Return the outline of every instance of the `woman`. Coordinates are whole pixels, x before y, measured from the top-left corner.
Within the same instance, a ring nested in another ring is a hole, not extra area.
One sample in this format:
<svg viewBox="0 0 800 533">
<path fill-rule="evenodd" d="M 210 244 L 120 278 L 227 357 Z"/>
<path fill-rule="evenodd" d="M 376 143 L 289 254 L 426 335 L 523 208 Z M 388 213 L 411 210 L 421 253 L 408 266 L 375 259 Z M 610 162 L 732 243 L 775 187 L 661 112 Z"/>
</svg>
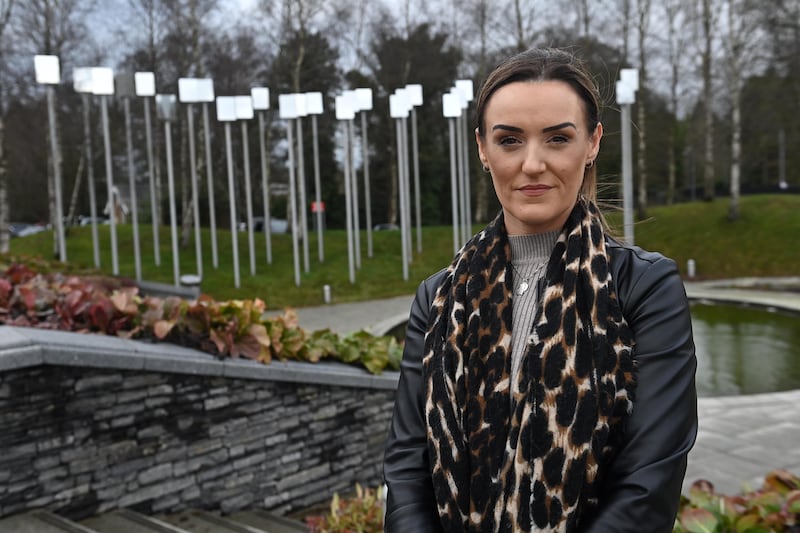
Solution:
<svg viewBox="0 0 800 533">
<path fill-rule="evenodd" d="M 697 431 L 694 352 L 688 303 L 674 262 L 660 255 L 619 243 L 609 236 L 596 204 L 596 160 L 602 135 L 597 89 L 579 61 L 567 52 L 549 49 L 528 51 L 505 60 L 488 77 L 478 95 L 476 140 L 484 170 L 490 173 L 502 210 L 495 220 L 463 246 L 450 266 L 421 283 L 411 310 L 398 391 L 383 469 L 388 490 L 386 525 L 387 532 L 535 531 L 596 532 L 671 532 L 689 452 Z"/>
</svg>

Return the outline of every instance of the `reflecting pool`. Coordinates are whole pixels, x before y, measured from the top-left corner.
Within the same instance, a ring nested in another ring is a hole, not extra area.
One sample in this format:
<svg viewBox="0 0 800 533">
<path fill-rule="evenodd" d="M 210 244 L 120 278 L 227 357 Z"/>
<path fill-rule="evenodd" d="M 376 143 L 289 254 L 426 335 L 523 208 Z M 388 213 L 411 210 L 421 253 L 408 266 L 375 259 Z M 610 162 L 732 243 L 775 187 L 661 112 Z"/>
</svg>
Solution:
<svg viewBox="0 0 800 533">
<path fill-rule="evenodd" d="M 698 395 L 703 396 L 737 395 L 800 389 L 800 317 L 760 309 L 728 305 L 693 303 L 691 308 L 693 329 L 698 361 L 697 379 Z"/>
</svg>

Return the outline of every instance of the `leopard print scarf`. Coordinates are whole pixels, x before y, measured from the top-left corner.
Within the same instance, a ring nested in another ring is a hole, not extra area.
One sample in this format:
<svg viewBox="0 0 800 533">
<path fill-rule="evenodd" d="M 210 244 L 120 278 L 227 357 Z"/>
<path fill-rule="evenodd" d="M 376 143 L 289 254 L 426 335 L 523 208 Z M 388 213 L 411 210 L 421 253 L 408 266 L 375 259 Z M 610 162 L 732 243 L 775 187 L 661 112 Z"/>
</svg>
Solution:
<svg viewBox="0 0 800 533">
<path fill-rule="evenodd" d="M 619 446 L 625 421 L 631 410 L 635 385 L 632 335 L 619 306 L 610 273 L 603 228 L 595 205 L 582 199 L 575 206 L 558 239 L 547 266 L 546 282 L 517 381 L 510 380 L 512 305 L 511 255 L 502 213 L 457 254 L 433 302 L 425 341 L 424 370 L 428 449 L 436 500 L 444 531 L 452 532 L 540 531 L 573 532 L 588 521 L 597 507 L 597 484 L 611 455 Z"/>
</svg>

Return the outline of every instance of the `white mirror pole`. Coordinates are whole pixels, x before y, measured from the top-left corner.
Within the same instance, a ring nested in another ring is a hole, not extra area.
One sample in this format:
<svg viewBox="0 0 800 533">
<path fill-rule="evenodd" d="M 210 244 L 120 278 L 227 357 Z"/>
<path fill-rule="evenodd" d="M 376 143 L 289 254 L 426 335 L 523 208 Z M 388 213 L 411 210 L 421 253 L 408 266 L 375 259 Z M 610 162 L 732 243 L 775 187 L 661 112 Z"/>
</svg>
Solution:
<svg viewBox="0 0 800 533">
<path fill-rule="evenodd" d="M 638 71 L 634 69 L 621 69 L 620 74 L 620 80 L 616 82 L 616 100 L 621 109 L 622 160 L 623 202 L 624 238 L 627 243 L 633 245 L 634 241 L 633 206 L 633 184 L 630 107 L 635 101 L 635 93 L 638 88 Z"/>
<path fill-rule="evenodd" d="M 236 208 L 236 200 L 231 136 L 230 121 L 225 121 L 226 160 L 227 166 L 229 201 L 231 237 L 234 267 L 234 285 L 236 289 L 240 288 L 240 273 L 238 243 L 238 228 Z"/>
<path fill-rule="evenodd" d="M 35 78 L 37 83 L 46 84 L 46 93 L 49 128 L 53 167 L 53 193 L 55 197 L 55 213 L 50 212 L 50 216 L 55 216 L 54 227 L 55 244 L 60 261 L 67 262 L 63 214 L 61 163 L 59 155 L 56 123 L 55 94 L 53 86 L 61 82 L 59 57 L 51 55 L 34 55 L 34 61 Z"/>
<path fill-rule="evenodd" d="M 243 155 L 243 164 L 244 170 L 246 206 L 247 225 L 248 247 L 251 275 L 256 275 L 256 269 L 254 228 L 250 163 L 249 150 L 249 141 L 247 125 L 247 120 L 241 120 Z"/>
<path fill-rule="evenodd" d="M 631 105 L 627 103 L 620 105 L 621 111 L 622 158 L 623 197 L 624 238 L 626 243 L 634 245 L 633 205 L 632 149 L 631 132 Z"/>
<path fill-rule="evenodd" d="M 472 236 L 472 222 L 471 181 L 469 159 L 472 152 L 470 148 L 469 133 L 469 122 L 467 108 L 463 110 L 463 126 L 461 134 L 463 135 L 464 142 L 463 159 L 464 192 L 465 204 L 465 220 L 464 227 L 466 231 L 465 242 Z"/>
<path fill-rule="evenodd" d="M 348 144 L 351 155 L 350 176 L 351 191 L 353 210 L 352 209 L 353 219 L 353 232 L 354 254 L 355 267 L 358 271 L 361 267 L 360 223 L 359 204 L 359 192 L 355 161 L 355 131 L 354 118 L 348 121 Z"/>
<path fill-rule="evenodd" d="M 288 145 L 289 183 L 289 223 L 291 224 L 292 234 L 293 259 L 294 267 L 295 284 L 299 287 L 301 283 L 298 242 L 298 219 L 297 214 L 296 183 L 294 153 L 293 125 L 291 119 L 287 123 Z"/>
<path fill-rule="evenodd" d="M 62 263 L 67 261 L 63 215 L 62 194 L 62 184 L 61 165 L 58 156 L 58 143 L 56 127 L 55 96 L 53 85 L 46 85 L 46 93 L 48 109 L 48 117 L 50 130 L 51 150 L 53 165 L 54 175 L 55 212 L 56 237 L 58 249 L 59 259 Z"/>
<path fill-rule="evenodd" d="M 347 239 L 348 257 L 349 279 L 352 285 L 355 283 L 355 258 L 353 228 L 354 228 L 353 219 L 354 204 L 352 194 L 351 179 L 350 179 L 352 163 L 352 151 L 350 131 L 350 124 L 351 120 L 343 120 L 345 145 L 344 162 L 344 179 L 346 203 L 346 219 Z"/>
<path fill-rule="evenodd" d="M 105 154 L 105 163 L 107 183 L 107 191 L 108 202 L 107 207 L 109 214 L 112 254 L 112 272 L 114 276 L 119 275 L 119 270 L 116 219 L 116 204 L 112 162 L 107 103 L 108 96 L 104 94 L 100 95 Z"/>
<path fill-rule="evenodd" d="M 144 105 L 145 127 L 147 151 L 151 212 L 154 256 L 154 262 L 156 266 L 160 266 L 161 262 L 160 255 L 160 241 L 159 236 L 160 212 L 155 175 L 154 155 L 152 133 L 150 105 L 150 97 L 143 97 Z"/>
<path fill-rule="evenodd" d="M 413 162 L 414 184 L 415 214 L 417 238 L 417 251 L 422 253 L 422 238 L 421 215 L 420 181 L 419 174 L 418 141 L 417 118 L 416 110 L 413 106 L 411 110 L 412 132 L 412 149 L 413 153 L 412 158 Z"/>
<path fill-rule="evenodd" d="M 269 178 L 269 161 L 266 148 L 265 133 L 265 111 L 258 111 L 258 122 L 260 155 L 262 184 L 262 196 L 264 216 L 264 226 L 267 263 L 272 264 L 271 214 L 270 205 Z"/>
<path fill-rule="evenodd" d="M 198 181 L 196 163 L 196 149 L 195 140 L 194 113 L 192 103 L 186 103 L 187 121 L 187 131 L 189 143 L 190 174 L 193 217 L 195 248 L 196 260 L 196 273 L 201 279 L 203 275 L 202 264 L 202 244 L 201 237 Z"/>
<path fill-rule="evenodd" d="M 365 218 L 367 241 L 367 254 L 370 259 L 373 255 L 372 221 L 371 212 L 371 200 L 370 185 L 369 162 L 369 153 L 367 119 L 367 115 L 366 111 L 361 111 L 362 156 L 363 173 L 364 187 L 365 211 Z"/>
<path fill-rule="evenodd" d="M 213 171 L 210 136 L 211 136 L 209 120 L 208 102 L 203 102 L 202 106 L 203 112 L 203 120 L 205 148 L 206 167 L 206 171 L 208 194 L 210 233 L 212 252 L 212 267 L 217 270 L 219 264 L 218 255 L 217 229 L 215 203 L 215 193 L 213 177 Z"/>
<path fill-rule="evenodd" d="M 453 249 L 454 253 L 458 252 L 461 241 L 459 227 L 459 195 L 458 172 L 458 158 L 456 146 L 456 118 L 448 117 L 449 131 L 450 161 L 451 173 L 451 200 L 453 235 Z"/>
<path fill-rule="evenodd" d="M 312 124 L 313 151 L 314 165 L 315 204 L 316 206 L 315 212 L 318 240 L 318 259 L 321 264 L 324 260 L 324 235 L 323 230 L 324 216 L 325 212 L 322 206 L 321 191 L 318 139 L 318 133 L 317 114 L 311 114 Z"/>
<path fill-rule="evenodd" d="M 403 117 L 403 155 L 405 155 L 406 161 L 405 169 L 406 173 L 406 223 L 408 227 L 405 234 L 408 238 L 408 260 L 409 264 L 413 261 L 414 255 L 414 237 L 411 228 L 411 223 L 412 219 L 411 214 L 411 176 L 412 168 L 410 144 L 408 132 L 408 117 Z"/>
<path fill-rule="evenodd" d="M 458 142 L 460 147 L 459 154 L 461 208 L 460 212 L 461 216 L 462 242 L 468 241 L 470 237 L 470 232 L 468 183 L 469 179 L 465 163 L 468 151 L 468 145 L 463 134 L 465 127 L 465 119 L 462 112 L 458 119 L 458 129 L 457 127 Z"/>
<path fill-rule="evenodd" d="M 408 280 L 409 275 L 408 268 L 409 262 L 406 232 L 406 202 L 405 197 L 406 191 L 404 173 L 405 175 L 405 162 L 403 136 L 403 120 L 397 117 L 396 122 L 397 152 L 399 205 L 400 217 L 401 239 L 402 265 L 403 279 Z"/>
<path fill-rule="evenodd" d="M 458 251 L 460 247 L 461 238 L 460 233 L 460 221 L 459 206 L 460 202 L 459 171 L 459 151 L 460 143 L 457 142 L 458 123 L 461 112 L 461 107 L 458 96 L 451 91 L 442 95 L 442 102 L 443 116 L 448 119 L 449 133 L 450 159 L 451 175 L 451 201 L 453 236 L 453 242 L 454 254 Z"/>
<path fill-rule="evenodd" d="M 87 172 L 87 176 L 90 204 L 91 228 L 93 248 L 93 257 L 95 267 L 99 268 L 101 265 L 99 246 L 99 240 L 97 218 L 97 208 L 93 160 L 90 115 L 90 96 L 87 92 L 82 94 L 84 128 L 85 144 L 85 153 Z"/>
<path fill-rule="evenodd" d="M 298 184 L 299 194 L 298 211 L 300 222 L 300 228 L 303 247 L 303 264 L 305 273 L 310 272 L 310 266 L 308 236 L 306 181 L 304 159 L 304 144 L 302 122 L 302 116 L 298 116 L 296 120 L 298 141 L 298 153 L 297 157 L 298 163 Z"/>
<path fill-rule="evenodd" d="M 165 138 L 168 178 L 168 190 L 169 200 L 170 222 L 171 241 L 174 283 L 176 287 L 180 285 L 180 278 L 179 255 L 176 204 L 176 198 L 172 148 L 171 125 L 171 120 L 165 120 Z"/>
<path fill-rule="evenodd" d="M 123 100 L 126 135 L 126 142 L 128 165 L 130 196 L 130 203 L 134 252 L 135 271 L 136 281 L 142 281 L 141 262 L 141 254 L 138 227 L 138 204 L 136 192 L 136 180 L 134 160 L 130 106 L 130 97 L 125 96 Z"/>
</svg>

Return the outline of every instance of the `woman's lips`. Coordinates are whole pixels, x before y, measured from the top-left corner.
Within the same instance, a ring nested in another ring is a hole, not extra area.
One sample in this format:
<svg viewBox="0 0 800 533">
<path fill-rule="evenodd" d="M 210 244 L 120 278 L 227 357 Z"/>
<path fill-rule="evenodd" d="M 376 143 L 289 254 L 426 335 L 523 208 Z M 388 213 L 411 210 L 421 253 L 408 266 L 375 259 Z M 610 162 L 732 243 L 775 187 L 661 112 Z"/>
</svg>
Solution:
<svg viewBox="0 0 800 533">
<path fill-rule="evenodd" d="M 545 185 L 527 185 L 520 188 L 519 189 L 520 192 L 527 196 L 540 196 L 544 194 L 549 191 L 552 187 Z"/>
</svg>

